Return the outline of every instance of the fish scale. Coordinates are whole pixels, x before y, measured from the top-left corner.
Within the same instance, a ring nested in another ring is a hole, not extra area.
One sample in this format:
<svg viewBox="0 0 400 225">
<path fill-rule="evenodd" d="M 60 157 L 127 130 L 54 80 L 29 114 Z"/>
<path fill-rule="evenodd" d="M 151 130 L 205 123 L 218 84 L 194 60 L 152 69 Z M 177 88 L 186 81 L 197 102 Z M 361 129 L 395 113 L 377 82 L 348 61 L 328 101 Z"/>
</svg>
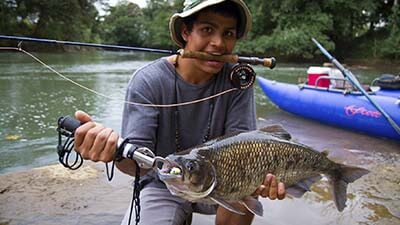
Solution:
<svg viewBox="0 0 400 225">
<path fill-rule="evenodd" d="M 291 185 L 307 177 L 319 174 L 321 171 L 312 170 L 309 165 L 313 165 L 322 160 L 321 154 L 312 150 L 308 149 L 301 145 L 294 149 L 290 144 L 281 141 L 260 139 L 243 141 L 238 141 L 232 138 L 231 142 L 217 143 L 209 147 L 210 154 L 206 154 L 211 162 L 215 166 L 217 174 L 217 186 L 212 194 L 216 197 L 220 197 L 224 196 L 225 199 L 238 200 L 244 196 L 252 194 L 262 182 L 267 173 L 274 173 L 278 180 L 283 182 L 287 185 Z M 288 161 L 292 161 L 291 167 L 287 167 Z M 247 134 L 242 137 L 237 137 L 248 139 Z M 299 169 L 302 173 L 296 173 Z M 295 156 L 299 156 L 297 160 Z"/>
</svg>

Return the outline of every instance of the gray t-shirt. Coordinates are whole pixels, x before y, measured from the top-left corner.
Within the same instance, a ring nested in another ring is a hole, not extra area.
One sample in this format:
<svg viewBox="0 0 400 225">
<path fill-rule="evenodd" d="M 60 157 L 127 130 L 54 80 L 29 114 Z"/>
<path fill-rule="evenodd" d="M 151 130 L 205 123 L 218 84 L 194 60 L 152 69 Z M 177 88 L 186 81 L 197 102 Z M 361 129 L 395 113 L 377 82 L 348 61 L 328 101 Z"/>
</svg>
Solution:
<svg viewBox="0 0 400 225">
<path fill-rule="evenodd" d="M 129 138 L 131 143 L 149 148 L 157 155 L 164 157 L 176 151 L 176 129 L 178 129 L 178 142 L 182 150 L 189 148 L 202 143 L 208 129 L 210 133 L 208 140 L 231 132 L 252 130 L 256 129 L 255 106 L 253 88 L 245 90 L 229 92 L 212 100 L 184 106 L 164 108 L 138 106 L 130 104 L 125 104 L 122 122 L 122 138 Z M 137 70 L 130 80 L 126 94 L 126 101 L 145 103 L 160 104 L 171 104 L 191 101 L 210 96 L 233 87 L 229 79 L 231 65 L 225 64 L 221 72 L 213 77 L 207 82 L 197 85 L 186 82 L 176 71 L 174 65 L 168 62 L 166 58 L 161 58 Z M 210 109 L 213 101 L 214 107 Z M 175 116 L 177 110 L 179 116 Z M 207 128 L 210 123 L 210 129 Z"/>
</svg>

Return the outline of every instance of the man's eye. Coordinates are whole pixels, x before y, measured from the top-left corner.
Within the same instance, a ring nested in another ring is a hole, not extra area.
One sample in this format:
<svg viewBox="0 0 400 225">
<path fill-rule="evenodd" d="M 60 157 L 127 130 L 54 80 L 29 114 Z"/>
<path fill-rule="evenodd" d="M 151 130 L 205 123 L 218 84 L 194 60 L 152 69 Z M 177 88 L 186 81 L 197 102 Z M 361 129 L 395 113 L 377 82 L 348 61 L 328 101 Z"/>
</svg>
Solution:
<svg viewBox="0 0 400 225">
<path fill-rule="evenodd" d="M 201 30 L 206 33 L 211 33 L 212 32 L 212 28 L 208 27 L 206 27 Z"/>
<path fill-rule="evenodd" d="M 232 31 L 226 31 L 225 34 L 226 37 L 235 37 L 236 35 L 236 33 Z"/>
</svg>

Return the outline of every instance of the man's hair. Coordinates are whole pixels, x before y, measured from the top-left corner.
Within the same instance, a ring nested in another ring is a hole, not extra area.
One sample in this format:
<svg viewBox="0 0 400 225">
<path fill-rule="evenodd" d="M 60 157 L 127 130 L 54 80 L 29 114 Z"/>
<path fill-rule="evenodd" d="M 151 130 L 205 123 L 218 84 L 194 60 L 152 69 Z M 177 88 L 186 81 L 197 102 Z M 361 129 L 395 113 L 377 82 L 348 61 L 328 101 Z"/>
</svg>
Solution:
<svg viewBox="0 0 400 225">
<path fill-rule="evenodd" d="M 193 31 L 192 30 L 194 23 L 197 19 L 199 14 L 206 11 L 208 12 L 212 12 L 223 16 L 235 18 L 237 19 L 237 25 L 240 24 L 241 20 L 240 16 L 240 11 L 237 5 L 234 3 L 230 1 L 225 1 L 225 2 L 215 5 L 206 8 L 192 15 L 185 18 L 183 18 L 183 22 L 186 26 L 189 31 Z"/>
</svg>

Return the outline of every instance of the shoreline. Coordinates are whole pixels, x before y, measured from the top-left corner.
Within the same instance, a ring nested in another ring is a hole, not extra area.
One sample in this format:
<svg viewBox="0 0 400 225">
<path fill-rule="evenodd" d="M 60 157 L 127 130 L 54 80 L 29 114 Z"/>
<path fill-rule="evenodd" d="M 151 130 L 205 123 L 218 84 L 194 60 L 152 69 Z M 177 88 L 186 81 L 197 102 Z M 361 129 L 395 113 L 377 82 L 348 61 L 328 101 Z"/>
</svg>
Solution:
<svg viewBox="0 0 400 225">
<path fill-rule="evenodd" d="M 120 224 L 129 206 L 132 195 L 132 186 L 133 178 L 120 172 L 116 167 L 113 181 L 108 181 L 104 164 L 85 161 L 81 168 L 74 170 L 70 170 L 59 164 L 50 165 L 31 169 L 26 171 L 12 172 L 5 174 L 0 174 L 0 225 L 19 225 L 23 224 L 36 225 L 45 225 L 64 224 L 101 225 Z M 215 216 L 211 215 L 206 215 L 194 214 L 193 218 L 192 225 L 213 224 Z"/>
<path fill-rule="evenodd" d="M 129 204 L 131 193 L 131 184 L 132 178 L 115 170 L 115 176 L 112 182 L 108 182 L 104 169 L 98 164 L 86 162 L 83 166 L 77 170 L 70 170 L 59 164 L 36 168 L 26 171 L 11 173 L 0 175 L 1 182 L 0 187 L 0 224 L 59 224 L 61 220 L 63 224 L 92 224 L 96 218 L 96 224 L 104 219 L 102 224 L 119 224 Z"/>
</svg>

